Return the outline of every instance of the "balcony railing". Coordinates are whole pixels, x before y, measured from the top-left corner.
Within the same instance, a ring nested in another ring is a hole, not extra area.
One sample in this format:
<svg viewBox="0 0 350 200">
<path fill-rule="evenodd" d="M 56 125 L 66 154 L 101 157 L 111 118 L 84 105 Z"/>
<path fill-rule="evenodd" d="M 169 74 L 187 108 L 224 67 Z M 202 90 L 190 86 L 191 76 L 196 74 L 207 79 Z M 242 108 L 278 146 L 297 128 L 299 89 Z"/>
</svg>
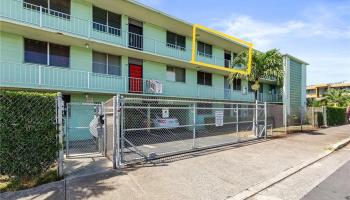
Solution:
<svg viewBox="0 0 350 200">
<path fill-rule="evenodd" d="M 283 100 L 282 95 L 280 94 L 273 94 L 267 93 L 269 94 L 263 93 L 259 93 L 258 96 L 258 100 L 263 102 L 267 101 L 265 102 L 282 102 Z"/>
<path fill-rule="evenodd" d="M 39 6 L 27 3 L 20 0 L 2 0 L 0 3 L 0 17 L 6 19 L 14 20 L 18 22 L 27 24 L 38 27 L 45 28 L 86 38 L 90 40 L 95 40 L 119 46 L 142 50 L 142 51 L 158 55 L 165 56 L 188 61 L 191 59 L 191 49 L 178 48 L 168 44 L 166 42 L 160 41 L 155 38 L 146 37 L 142 35 L 139 35 L 109 26 L 62 13 Z"/>
<path fill-rule="evenodd" d="M 254 101 L 254 93 L 250 93 L 244 94 L 240 91 L 234 91 L 231 89 L 225 89 L 217 87 L 198 85 L 189 85 L 185 83 L 180 83 L 167 81 L 161 82 L 159 80 L 162 89 L 158 93 L 149 85 L 156 80 L 151 80 L 132 78 L 121 76 L 96 73 L 85 71 L 80 71 L 68 68 L 56 67 L 35 64 L 0 62 L 0 87 L 26 88 L 65 91 L 95 92 L 102 93 L 109 93 L 113 94 L 118 93 L 131 93 L 148 94 L 179 97 L 216 99 L 221 100 L 250 101 Z"/>
</svg>

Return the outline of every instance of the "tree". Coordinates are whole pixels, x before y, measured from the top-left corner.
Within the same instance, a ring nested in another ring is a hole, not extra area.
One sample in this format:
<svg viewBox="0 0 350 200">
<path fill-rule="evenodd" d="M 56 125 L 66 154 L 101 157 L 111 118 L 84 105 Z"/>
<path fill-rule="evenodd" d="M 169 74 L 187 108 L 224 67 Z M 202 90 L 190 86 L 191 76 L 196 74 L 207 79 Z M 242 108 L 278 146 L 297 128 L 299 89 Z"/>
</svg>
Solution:
<svg viewBox="0 0 350 200">
<path fill-rule="evenodd" d="M 283 55 L 276 49 L 272 49 L 264 53 L 254 50 L 252 54 L 252 69 L 250 75 L 243 75 L 239 73 L 230 73 L 229 80 L 231 83 L 233 79 L 240 78 L 240 79 L 245 78 L 249 81 L 254 82 L 251 89 L 255 92 L 255 101 L 258 97 L 258 92 L 260 85 L 260 81 L 265 78 L 268 79 L 272 79 L 276 80 L 276 85 L 282 85 L 284 76 L 283 63 Z M 248 58 L 248 52 L 245 51 L 241 53 L 234 59 L 233 64 L 234 66 L 239 65 L 246 65 Z"/>
<path fill-rule="evenodd" d="M 342 107 L 346 107 L 349 105 L 350 101 L 350 96 L 348 92 L 344 90 L 338 89 L 334 89 L 332 88 L 327 91 L 327 92 L 324 96 L 324 98 L 320 101 L 324 104 L 329 106 Z"/>
</svg>

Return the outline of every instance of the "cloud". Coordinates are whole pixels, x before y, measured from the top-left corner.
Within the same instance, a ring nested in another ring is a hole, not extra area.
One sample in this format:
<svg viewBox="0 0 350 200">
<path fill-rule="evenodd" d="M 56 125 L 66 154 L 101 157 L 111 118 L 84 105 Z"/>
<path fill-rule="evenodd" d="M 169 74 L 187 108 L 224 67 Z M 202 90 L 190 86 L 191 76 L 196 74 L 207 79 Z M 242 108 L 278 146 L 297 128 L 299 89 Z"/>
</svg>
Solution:
<svg viewBox="0 0 350 200">
<path fill-rule="evenodd" d="M 253 42 L 257 48 L 261 48 L 265 49 L 266 47 L 270 47 L 273 41 L 278 37 L 279 37 L 303 30 L 307 26 L 304 22 L 296 21 L 288 21 L 284 23 L 278 24 L 270 23 L 257 20 L 254 19 L 249 16 L 240 16 L 236 17 L 232 17 L 228 19 L 222 21 L 213 25 L 231 35 Z"/>
<path fill-rule="evenodd" d="M 328 7 L 320 5 L 315 7 L 304 10 L 302 19 L 290 20 L 278 23 L 259 20 L 246 15 L 232 16 L 226 19 L 220 20 L 216 20 L 212 27 L 219 29 L 227 33 L 252 42 L 255 44 L 256 48 L 263 50 L 274 47 L 275 44 L 288 38 L 301 39 L 313 38 L 336 39 L 341 39 L 350 40 L 350 4 L 336 7 Z"/>
</svg>

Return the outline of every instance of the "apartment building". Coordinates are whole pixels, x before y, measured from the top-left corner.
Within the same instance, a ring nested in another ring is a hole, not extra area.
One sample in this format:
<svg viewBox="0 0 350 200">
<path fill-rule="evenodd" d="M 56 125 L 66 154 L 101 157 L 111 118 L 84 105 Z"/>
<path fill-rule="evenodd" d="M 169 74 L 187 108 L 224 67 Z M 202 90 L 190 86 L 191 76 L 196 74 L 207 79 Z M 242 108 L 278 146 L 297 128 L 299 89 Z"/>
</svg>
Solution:
<svg viewBox="0 0 350 200">
<path fill-rule="evenodd" d="M 232 70 L 239 67 L 232 67 L 232 61 L 237 54 L 248 49 L 246 45 L 230 40 L 203 30 L 198 30 L 195 42 L 195 48 L 192 53 L 193 25 L 132 0 L 102 0 L 98 1 L 76 0 L 2 0 L 0 8 L 0 54 L 0 88 L 27 89 L 45 91 L 62 91 L 67 102 L 100 102 L 108 99 L 117 93 L 128 94 L 198 99 L 225 100 L 244 102 L 253 102 L 255 97 L 248 81 L 243 79 L 234 80 L 231 84 L 227 81 L 227 77 Z M 284 60 L 286 77 L 283 88 L 278 87 L 273 80 L 263 80 L 258 96 L 261 101 L 284 103 L 289 106 L 305 106 L 306 68 L 307 63 L 289 55 L 285 55 Z M 194 51 L 196 61 L 209 65 L 196 64 L 191 62 Z"/>
<path fill-rule="evenodd" d="M 350 83 L 343 81 L 345 82 L 334 83 L 324 84 L 320 84 L 307 86 L 306 90 L 307 92 L 307 98 L 314 99 L 319 99 L 323 97 L 326 92 L 330 89 L 334 89 L 345 90 L 350 92 Z"/>
</svg>

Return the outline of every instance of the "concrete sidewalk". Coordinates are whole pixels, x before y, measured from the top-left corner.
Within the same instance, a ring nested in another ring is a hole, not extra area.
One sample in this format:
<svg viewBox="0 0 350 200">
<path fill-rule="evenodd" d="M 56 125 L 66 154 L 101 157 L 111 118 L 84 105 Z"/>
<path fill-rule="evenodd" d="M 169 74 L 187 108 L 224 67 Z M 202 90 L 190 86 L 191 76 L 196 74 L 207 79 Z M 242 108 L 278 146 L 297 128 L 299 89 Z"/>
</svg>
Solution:
<svg viewBox="0 0 350 200">
<path fill-rule="evenodd" d="M 7 199 L 17 199 L 21 197 L 25 199 L 121 199 L 217 199 L 227 199 L 255 185 L 270 179 L 287 170 L 310 160 L 322 154 L 334 144 L 350 137 L 350 125 L 330 128 L 311 133 L 303 133 L 291 135 L 287 137 L 249 145 L 238 148 L 228 147 L 223 150 L 213 150 L 209 152 L 204 152 L 189 156 L 185 159 L 182 157 L 170 162 L 134 167 L 119 171 L 112 170 L 108 172 L 54 183 L 29 190 L 13 193 L 4 193 L 1 197 Z"/>
</svg>

